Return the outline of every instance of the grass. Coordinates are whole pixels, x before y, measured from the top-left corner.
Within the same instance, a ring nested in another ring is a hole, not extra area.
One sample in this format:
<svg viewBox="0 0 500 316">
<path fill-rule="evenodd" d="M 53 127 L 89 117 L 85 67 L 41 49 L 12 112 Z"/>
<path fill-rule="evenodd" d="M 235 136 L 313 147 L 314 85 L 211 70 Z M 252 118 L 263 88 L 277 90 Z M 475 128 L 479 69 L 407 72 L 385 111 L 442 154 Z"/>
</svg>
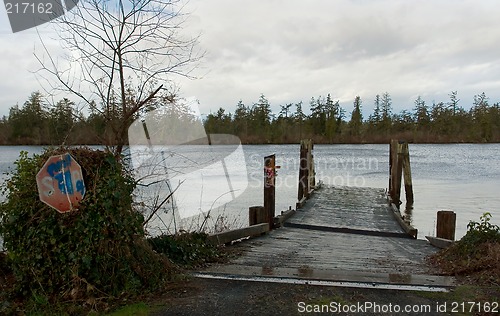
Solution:
<svg viewBox="0 0 500 316">
<path fill-rule="evenodd" d="M 115 311 L 108 314 L 106 315 L 113 316 L 145 316 L 149 315 L 152 311 L 150 307 L 145 303 L 143 302 L 128 305 L 120 308 Z"/>
</svg>

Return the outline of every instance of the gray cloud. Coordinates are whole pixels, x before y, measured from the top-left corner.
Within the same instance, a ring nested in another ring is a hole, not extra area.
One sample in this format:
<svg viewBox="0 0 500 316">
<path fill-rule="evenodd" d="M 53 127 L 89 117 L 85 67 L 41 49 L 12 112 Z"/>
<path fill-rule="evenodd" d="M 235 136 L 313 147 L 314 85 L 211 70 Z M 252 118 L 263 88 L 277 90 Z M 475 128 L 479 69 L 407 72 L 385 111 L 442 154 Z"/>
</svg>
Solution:
<svg viewBox="0 0 500 316">
<path fill-rule="evenodd" d="M 330 93 L 350 112 L 355 95 L 363 97 L 365 111 L 370 112 L 375 95 L 387 91 L 392 95 L 395 111 L 413 107 L 413 100 L 421 94 L 428 103 L 435 101 L 446 101 L 451 90 L 457 90 L 463 106 L 469 106 L 474 95 L 484 91 L 493 103 L 500 101 L 500 56 L 500 21 L 497 17 L 499 11 L 497 1 L 402 1 L 392 0 L 372 1 L 354 0 L 332 1 L 322 0 L 300 1 L 258 0 L 254 1 L 232 0 L 191 0 L 185 9 L 191 14 L 183 32 L 190 34 L 201 32 L 200 47 L 207 50 L 207 55 L 197 74 L 202 79 L 192 80 L 177 79 L 184 96 L 195 96 L 200 100 L 201 112 L 206 114 L 223 106 L 232 111 L 241 98 L 248 106 L 257 101 L 260 94 L 264 93 L 276 110 L 279 104 L 302 101 L 307 105 L 310 98 Z M 27 70 L 33 64 L 32 47 L 36 39 L 22 32 L 14 42 L 12 34 L 0 33 L 0 69 L 11 74 L 8 81 L 4 79 L 0 85 L 0 114 L 6 113 L 6 109 L 17 102 L 22 103 L 32 91 L 40 88 Z"/>
<path fill-rule="evenodd" d="M 424 96 L 428 102 L 446 100 L 451 90 L 458 90 L 463 102 L 472 100 L 472 95 L 485 91 L 491 100 L 498 100 L 498 83 L 495 79 L 500 62 L 496 54 L 500 37 L 500 23 L 495 16 L 497 11 L 495 2 L 451 1 L 432 2 L 382 1 L 219 1 L 192 1 L 198 28 L 203 30 L 202 44 L 210 54 L 206 62 L 210 73 L 199 81 L 183 83 L 185 93 L 199 97 L 204 112 L 215 111 L 219 106 L 232 108 L 240 98 L 248 104 L 256 101 L 260 93 L 264 93 L 274 105 L 302 100 L 307 103 L 309 97 L 331 93 L 349 109 L 356 94 L 360 94 L 365 100 L 365 107 L 370 108 L 374 95 L 388 91 L 393 97 L 396 111 L 413 106 L 413 100 L 418 95 Z"/>
</svg>

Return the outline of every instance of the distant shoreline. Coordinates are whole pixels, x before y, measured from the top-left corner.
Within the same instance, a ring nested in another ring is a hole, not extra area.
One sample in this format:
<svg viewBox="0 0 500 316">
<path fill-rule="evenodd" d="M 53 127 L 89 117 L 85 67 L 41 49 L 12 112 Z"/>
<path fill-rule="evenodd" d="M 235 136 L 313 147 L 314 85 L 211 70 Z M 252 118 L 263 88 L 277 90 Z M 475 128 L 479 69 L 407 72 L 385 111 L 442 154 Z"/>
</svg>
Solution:
<svg viewBox="0 0 500 316">
<path fill-rule="evenodd" d="M 465 141 L 430 141 L 422 142 L 409 140 L 402 138 L 398 140 L 404 140 L 411 144 L 433 144 L 437 145 L 456 144 L 500 144 L 500 141 L 479 142 Z M 389 144 L 389 141 L 385 142 L 336 142 L 332 143 L 328 142 L 315 141 L 314 144 L 319 145 L 370 145 Z M 241 145 L 300 145 L 300 142 L 283 142 L 279 143 L 275 142 L 242 142 Z M 0 144 L 0 148 L 3 147 L 20 147 L 24 146 L 37 147 L 58 147 L 62 145 L 46 144 Z M 87 146 L 91 147 L 106 146 L 103 144 L 66 144 L 62 146 Z M 194 146 L 196 144 L 189 144 Z"/>
</svg>

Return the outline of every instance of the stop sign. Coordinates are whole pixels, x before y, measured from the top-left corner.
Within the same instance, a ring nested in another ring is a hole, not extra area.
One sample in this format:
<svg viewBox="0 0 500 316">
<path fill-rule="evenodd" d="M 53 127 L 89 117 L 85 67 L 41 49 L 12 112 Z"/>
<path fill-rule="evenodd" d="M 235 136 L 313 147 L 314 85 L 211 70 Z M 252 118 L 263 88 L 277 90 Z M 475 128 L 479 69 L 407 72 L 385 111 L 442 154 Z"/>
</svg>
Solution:
<svg viewBox="0 0 500 316">
<path fill-rule="evenodd" d="M 78 207 L 79 201 L 82 200 L 85 194 L 85 187 L 81 167 L 68 152 L 61 155 L 51 156 L 45 163 L 37 175 L 36 179 L 40 200 L 59 211 L 57 212 L 64 213 L 73 210 Z"/>
</svg>

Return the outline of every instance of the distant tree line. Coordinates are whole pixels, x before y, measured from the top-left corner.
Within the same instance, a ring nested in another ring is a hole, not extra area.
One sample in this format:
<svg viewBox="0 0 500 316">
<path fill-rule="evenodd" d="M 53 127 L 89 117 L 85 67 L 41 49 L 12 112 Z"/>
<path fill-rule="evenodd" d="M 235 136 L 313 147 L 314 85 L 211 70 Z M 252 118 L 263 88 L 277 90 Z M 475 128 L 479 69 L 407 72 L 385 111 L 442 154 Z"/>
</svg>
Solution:
<svg viewBox="0 0 500 316">
<path fill-rule="evenodd" d="M 21 107 L 17 105 L 10 108 L 9 115 L 0 119 L 0 144 L 5 145 L 50 145 L 73 144 L 102 144 L 108 132 L 109 126 L 106 126 L 106 119 L 103 112 L 91 112 L 86 118 L 81 112 L 77 110 L 75 103 L 65 97 L 55 104 L 51 106 L 40 92 L 33 92 L 25 103 Z"/>
<path fill-rule="evenodd" d="M 311 99 L 308 104 L 309 114 L 305 115 L 303 102 L 280 105 L 280 113 L 272 113 L 270 103 L 263 94 L 257 102 L 248 107 L 239 100 L 233 115 L 221 107 L 216 113 L 209 114 L 204 121 L 207 133 L 226 133 L 238 135 L 243 143 L 295 143 L 304 138 L 312 138 L 317 143 L 386 143 L 392 138 L 404 139 L 412 142 L 431 143 L 464 142 L 500 142 L 500 103 L 491 104 L 484 92 L 475 96 L 469 111 L 464 109 L 459 103 L 457 91 L 449 93 L 449 101 L 428 104 L 419 96 L 414 102 L 414 107 L 409 110 L 404 110 L 399 113 L 393 113 L 392 98 L 388 92 L 376 96 L 370 106 L 374 108 L 368 118 L 364 118 L 362 108 L 363 101 L 360 96 L 355 96 L 349 115 L 340 105 L 338 100 L 333 100 L 330 94 Z"/>
<path fill-rule="evenodd" d="M 307 105 L 302 102 L 280 105 L 279 113 L 274 113 L 267 98 L 262 94 L 257 102 L 248 106 L 239 101 L 233 114 L 222 108 L 206 116 L 204 123 L 207 133 L 224 133 L 238 135 L 243 143 L 251 144 L 272 143 L 297 143 L 300 139 L 311 138 L 317 143 L 386 143 L 392 138 L 404 139 L 413 142 L 433 143 L 438 142 L 500 142 L 500 106 L 498 102 L 491 104 L 484 92 L 475 96 L 469 110 L 465 110 L 459 103 L 457 92 L 453 91 L 446 102 L 433 102 L 430 106 L 419 96 L 415 101 L 412 109 L 394 113 L 391 96 L 387 92 L 376 96 L 370 105 L 373 109 L 368 117 L 364 119 L 362 108 L 363 102 L 360 96 L 356 96 L 349 114 L 340 105 L 338 100 L 333 100 L 330 94 L 311 99 Z M 33 92 L 25 103 L 21 107 L 17 105 L 10 108 L 9 115 L 0 119 L 0 144 L 11 145 L 104 144 L 112 134 L 109 124 L 109 112 L 114 110 L 107 105 L 105 112 L 93 111 L 85 117 L 70 99 L 64 98 L 50 106 L 40 92 Z M 115 111 L 119 111 L 120 107 L 117 103 Z M 304 107 L 308 107 L 307 116 Z"/>
</svg>

